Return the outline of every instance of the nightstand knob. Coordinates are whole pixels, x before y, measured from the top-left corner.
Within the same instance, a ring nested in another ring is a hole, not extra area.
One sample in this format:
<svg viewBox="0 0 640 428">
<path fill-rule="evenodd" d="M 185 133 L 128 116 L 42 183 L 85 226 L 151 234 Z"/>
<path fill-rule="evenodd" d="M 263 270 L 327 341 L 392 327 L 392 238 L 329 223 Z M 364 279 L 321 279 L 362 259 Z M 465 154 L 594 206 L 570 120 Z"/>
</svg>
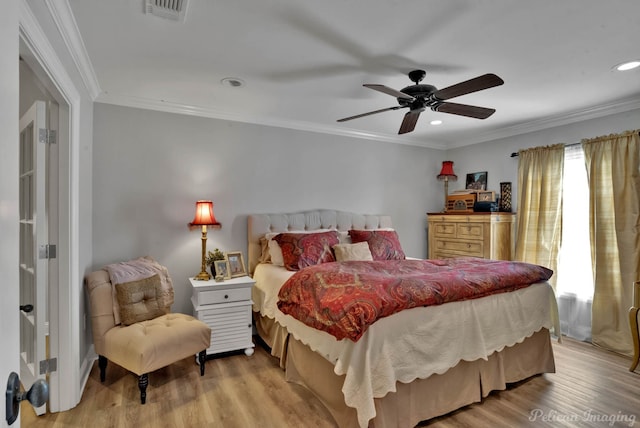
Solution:
<svg viewBox="0 0 640 428">
<path fill-rule="evenodd" d="M 226 293 L 224 296 L 225 299 L 228 299 L 229 297 Z"/>
</svg>

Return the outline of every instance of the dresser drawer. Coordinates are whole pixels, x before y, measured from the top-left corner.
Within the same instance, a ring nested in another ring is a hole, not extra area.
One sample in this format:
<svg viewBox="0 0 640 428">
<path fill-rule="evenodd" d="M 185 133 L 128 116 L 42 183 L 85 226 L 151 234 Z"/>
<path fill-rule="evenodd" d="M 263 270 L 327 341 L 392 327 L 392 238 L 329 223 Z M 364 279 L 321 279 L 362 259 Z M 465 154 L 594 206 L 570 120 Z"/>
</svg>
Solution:
<svg viewBox="0 0 640 428">
<path fill-rule="evenodd" d="M 455 241 L 435 240 L 435 251 L 439 253 L 446 253 L 455 254 L 459 256 L 472 256 L 483 257 L 483 241 Z"/>
<path fill-rule="evenodd" d="M 242 287 L 244 288 L 229 289 L 205 291 L 200 292 L 198 296 L 198 303 L 202 305 L 223 303 L 250 300 L 251 296 L 251 288 L 247 287 Z"/>
<path fill-rule="evenodd" d="M 448 238 L 449 237 L 456 237 L 456 223 L 435 223 L 433 226 L 435 236 Z"/>
<path fill-rule="evenodd" d="M 484 225 L 480 223 L 463 223 L 461 224 L 456 224 L 456 238 L 468 239 L 483 240 Z"/>
</svg>

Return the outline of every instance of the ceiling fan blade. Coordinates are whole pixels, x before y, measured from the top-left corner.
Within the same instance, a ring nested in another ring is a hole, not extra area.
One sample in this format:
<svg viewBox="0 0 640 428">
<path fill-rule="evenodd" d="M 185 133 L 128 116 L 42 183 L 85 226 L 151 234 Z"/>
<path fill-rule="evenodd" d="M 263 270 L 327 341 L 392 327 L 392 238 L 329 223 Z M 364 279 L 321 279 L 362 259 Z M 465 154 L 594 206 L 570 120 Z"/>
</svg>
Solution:
<svg viewBox="0 0 640 428">
<path fill-rule="evenodd" d="M 337 120 L 337 122 L 343 122 L 375 114 L 387 111 L 401 109 L 399 108 L 403 108 L 403 106 L 394 106 L 387 108 L 378 110 L 360 114 L 340 119 Z"/>
<path fill-rule="evenodd" d="M 445 88 L 434 92 L 432 96 L 440 100 L 445 100 L 497 86 L 501 86 L 504 82 L 501 78 L 494 74 L 486 74 Z"/>
<path fill-rule="evenodd" d="M 480 119 L 485 119 L 492 115 L 496 111 L 495 109 L 482 107 L 463 104 L 453 103 L 448 102 L 444 102 L 432 108 L 435 111 L 470 117 Z"/>
<path fill-rule="evenodd" d="M 410 132 L 414 130 L 418 119 L 422 110 L 414 110 L 406 113 L 404 117 L 403 121 L 400 127 L 398 134 L 402 134 Z"/>
<path fill-rule="evenodd" d="M 397 98 L 401 98 L 412 101 L 416 98 L 412 96 L 404 93 L 391 88 L 384 85 L 376 84 L 363 84 L 363 86 L 368 88 L 373 89 L 386 94 L 391 95 Z"/>
</svg>

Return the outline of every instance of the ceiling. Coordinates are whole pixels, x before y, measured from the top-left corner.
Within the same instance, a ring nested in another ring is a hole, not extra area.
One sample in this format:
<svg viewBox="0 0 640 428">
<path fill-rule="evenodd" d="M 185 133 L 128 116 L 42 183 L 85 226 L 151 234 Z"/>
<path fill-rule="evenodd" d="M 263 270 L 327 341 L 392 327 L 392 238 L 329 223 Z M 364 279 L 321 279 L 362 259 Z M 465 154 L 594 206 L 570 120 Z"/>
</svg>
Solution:
<svg viewBox="0 0 640 428">
<path fill-rule="evenodd" d="M 640 58 L 640 3 L 636 0 L 541 0 L 526 2 L 501 0 L 331 0 L 307 2 L 291 0 L 189 0 L 183 23 L 145 13 L 145 0 L 68 0 L 77 28 L 68 20 L 64 31 L 76 37 L 74 57 L 87 82 L 92 82 L 96 101 L 333 134 L 445 149 L 453 148 L 635 109 L 640 105 L 640 68 L 625 72 L 612 71 L 615 64 Z M 485 121 L 428 110 L 423 112 L 413 133 L 397 134 L 406 109 L 388 111 L 339 124 L 336 119 L 398 105 L 395 97 L 363 87 L 363 83 L 382 84 L 398 90 L 411 84 L 406 74 L 415 68 L 428 72 L 423 82 L 441 88 L 487 73 L 495 73 L 505 81 L 504 85 L 455 98 L 454 102 L 494 108 L 498 111 Z M 220 83 L 226 76 L 243 80 L 245 85 L 237 88 Z M 429 125 L 434 118 L 444 121 L 438 126 Z"/>
</svg>

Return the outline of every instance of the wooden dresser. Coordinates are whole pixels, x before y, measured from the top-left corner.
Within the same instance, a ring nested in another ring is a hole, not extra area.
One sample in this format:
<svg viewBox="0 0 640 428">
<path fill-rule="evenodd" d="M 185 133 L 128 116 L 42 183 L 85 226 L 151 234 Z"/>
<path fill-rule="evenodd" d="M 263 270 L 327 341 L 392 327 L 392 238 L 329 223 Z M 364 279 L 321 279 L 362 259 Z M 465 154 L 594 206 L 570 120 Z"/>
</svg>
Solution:
<svg viewBox="0 0 640 428">
<path fill-rule="evenodd" d="M 428 258 L 433 259 L 458 257 L 463 256 L 472 256 L 490 259 L 511 260 L 514 256 L 515 232 L 515 214 L 499 212 L 480 213 L 428 213 Z"/>
</svg>

